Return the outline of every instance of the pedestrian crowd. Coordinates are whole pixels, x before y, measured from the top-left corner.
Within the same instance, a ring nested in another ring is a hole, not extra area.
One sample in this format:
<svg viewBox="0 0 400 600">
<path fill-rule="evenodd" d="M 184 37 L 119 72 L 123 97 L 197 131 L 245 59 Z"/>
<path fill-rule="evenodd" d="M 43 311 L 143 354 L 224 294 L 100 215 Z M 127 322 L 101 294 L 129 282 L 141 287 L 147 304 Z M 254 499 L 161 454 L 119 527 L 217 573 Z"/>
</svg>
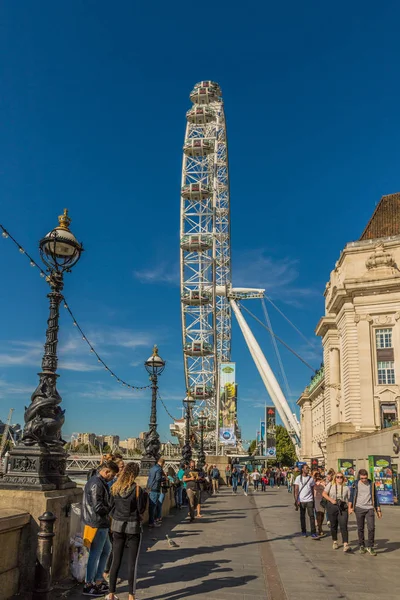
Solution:
<svg viewBox="0 0 400 600">
<path fill-rule="evenodd" d="M 148 507 L 148 529 L 161 527 L 162 521 L 163 503 L 168 490 L 172 489 L 177 510 L 187 508 L 190 523 L 202 516 L 201 506 L 203 498 L 219 493 L 220 472 L 216 465 L 199 466 L 192 460 L 188 463 L 183 462 L 177 474 L 171 467 L 165 472 L 165 459 L 161 458 L 149 471 L 145 489 L 139 486 L 136 480 L 139 474 L 139 465 L 133 462 L 125 463 L 121 454 L 108 454 L 103 456 L 100 466 L 88 472 L 88 480 L 85 486 L 82 507 L 82 518 L 84 526 L 84 543 L 89 551 L 83 595 L 91 597 L 104 597 L 108 600 L 118 600 L 116 589 L 122 560 L 125 555 L 127 560 L 129 600 L 135 600 L 137 570 L 143 527 L 143 515 Z M 232 474 L 230 470 L 226 477 L 231 481 Z"/>
<path fill-rule="evenodd" d="M 357 524 L 359 553 L 376 556 L 375 543 L 375 516 L 380 519 L 382 515 L 379 499 L 375 485 L 369 478 L 367 470 L 361 468 L 358 473 L 358 479 L 350 486 L 345 479 L 345 475 L 340 471 L 336 472 L 332 469 L 325 473 L 320 467 L 311 474 L 308 465 L 304 464 L 300 470 L 296 467 L 292 474 L 294 478 L 293 489 L 295 507 L 300 513 L 301 536 L 307 537 L 307 515 L 309 519 L 311 539 L 318 540 L 326 536 L 323 527 L 325 519 L 331 535 L 333 551 L 339 549 L 338 532 L 340 531 L 344 552 L 350 552 L 348 521 L 351 514 L 355 514 Z M 365 524 L 368 532 L 367 543 L 365 541 Z"/>
<path fill-rule="evenodd" d="M 201 466 L 190 460 L 187 464 L 183 461 L 177 474 L 172 468 L 165 470 L 165 461 L 162 457 L 149 471 L 146 486 L 142 488 L 136 481 L 139 474 L 139 465 L 133 462 L 125 463 L 121 455 L 105 455 L 99 467 L 90 472 L 85 486 L 82 509 L 82 517 L 84 525 L 84 543 L 89 551 L 83 595 L 94 597 L 105 596 L 107 600 L 117 600 L 116 591 L 122 559 L 126 557 L 128 580 L 129 600 L 135 600 L 137 570 L 143 527 L 143 516 L 148 507 L 148 529 L 162 526 L 163 501 L 168 490 L 172 489 L 177 509 L 188 509 L 189 524 L 203 517 L 202 504 L 206 497 L 219 494 L 220 472 L 215 464 Z M 311 474 L 308 466 L 304 463 L 301 469 L 269 468 L 249 470 L 247 466 L 227 465 L 224 472 L 226 485 L 232 488 L 232 494 L 237 494 L 240 485 L 245 496 L 250 490 L 266 492 L 267 488 L 286 486 L 288 492 L 293 493 L 295 509 L 299 511 L 301 535 L 307 537 L 307 518 L 309 522 L 311 538 L 318 541 L 325 536 L 324 521 L 329 528 L 333 550 L 339 549 L 338 534 L 340 530 L 344 552 L 350 552 L 348 525 L 349 515 L 355 514 L 358 531 L 359 552 L 374 555 L 375 515 L 380 519 L 382 515 L 375 484 L 369 479 L 366 469 L 360 469 L 355 483 L 348 485 L 342 472 L 328 471 L 318 468 Z M 365 524 L 369 533 L 365 543 Z"/>
</svg>

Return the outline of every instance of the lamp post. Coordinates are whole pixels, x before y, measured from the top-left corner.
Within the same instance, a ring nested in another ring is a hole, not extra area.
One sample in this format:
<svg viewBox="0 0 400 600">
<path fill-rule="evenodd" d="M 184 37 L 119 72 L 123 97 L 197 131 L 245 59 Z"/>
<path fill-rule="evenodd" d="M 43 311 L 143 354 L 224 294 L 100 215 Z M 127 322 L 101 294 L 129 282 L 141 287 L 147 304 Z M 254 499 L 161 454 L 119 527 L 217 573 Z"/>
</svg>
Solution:
<svg viewBox="0 0 400 600">
<path fill-rule="evenodd" d="M 32 396 L 30 405 L 26 408 L 24 418 L 25 424 L 21 440 L 10 454 L 10 471 L 2 480 L 1 487 L 41 490 L 63 489 L 77 486 L 65 475 L 67 454 L 63 447 L 65 443 L 61 435 L 61 430 L 65 420 L 64 413 L 60 406 L 62 400 L 57 390 L 56 383 L 59 376 L 56 372 L 58 363 L 57 351 L 59 323 L 59 307 L 62 300 L 63 280 L 64 273 L 70 271 L 80 258 L 83 248 L 69 229 L 71 221 L 66 208 L 63 214 L 58 217 L 59 225 L 45 236 L 39 243 L 40 254 L 48 273 L 46 280 L 51 290 L 48 295 L 50 306 L 44 349 L 38 385 Z"/>
<path fill-rule="evenodd" d="M 184 445 L 182 449 L 182 463 L 188 463 L 192 458 L 192 449 L 190 443 L 190 429 L 191 409 L 195 402 L 194 398 L 191 395 L 189 390 L 188 393 L 183 402 L 185 406 L 185 441 Z"/>
<path fill-rule="evenodd" d="M 162 358 L 158 355 L 158 347 L 155 345 L 153 349 L 153 353 L 147 361 L 145 361 L 145 367 L 150 376 L 150 380 L 152 384 L 152 394 L 151 411 L 149 427 L 149 431 L 146 433 L 144 441 L 144 447 L 145 453 L 142 459 L 141 470 L 141 474 L 147 474 L 150 469 L 160 458 L 160 445 L 159 435 L 157 431 L 157 404 L 158 376 L 164 371 L 165 363 Z"/>
<path fill-rule="evenodd" d="M 204 411 L 201 411 L 198 420 L 200 428 L 200 450 L 198 456 L 198 465 L 200 468 L 204 467 L 206 458 L 205 456 L 204 449 L 204 431 L 205 425 L 207 418 L 204 414 Z"/>
</svg>

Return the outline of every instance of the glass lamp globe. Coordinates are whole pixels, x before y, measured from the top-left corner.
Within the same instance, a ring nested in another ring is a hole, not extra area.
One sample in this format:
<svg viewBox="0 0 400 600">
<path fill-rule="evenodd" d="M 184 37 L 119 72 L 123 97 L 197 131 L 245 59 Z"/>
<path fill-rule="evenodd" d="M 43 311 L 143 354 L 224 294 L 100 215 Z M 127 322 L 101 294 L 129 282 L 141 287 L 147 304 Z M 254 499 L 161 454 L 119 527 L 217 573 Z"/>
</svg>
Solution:
<svg viewBox="0 0 400 600">
<path fill-rule="evenodd" d="M 78 261 L 83 250 L 82 244 L 79 243 L 69 228 L 71 220 L 68 214 L 68 210 L 65 208 L 63 214 L 58 217 L 59 225 L 50 232 L 40 241 L 39 246 L 42 260 L 51 271 L 54 270 L 61 273 L 65 271 L 69 271 Z"/>
<path fill-rule="evenodd" d="M 153 353 L 145 363 L 145 367 L 150 375 L 160 375 L 163 371 L 165 367 L 165 362 L 158 354 L 158 347 L 155 345 L 153 349 Z"/>
</svg>

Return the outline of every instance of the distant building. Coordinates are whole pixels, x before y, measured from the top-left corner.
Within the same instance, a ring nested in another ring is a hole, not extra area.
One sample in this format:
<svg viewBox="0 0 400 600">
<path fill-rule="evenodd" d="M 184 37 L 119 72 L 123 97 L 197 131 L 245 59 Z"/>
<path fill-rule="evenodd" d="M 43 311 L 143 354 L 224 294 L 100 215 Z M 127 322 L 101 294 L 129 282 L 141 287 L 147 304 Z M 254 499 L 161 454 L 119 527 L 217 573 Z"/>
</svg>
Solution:
<svg viewBox="0 0 400 600">
<path fill-rule="evenodd" d="M 166 442 L 168 443 L 162 443 L 160 449 L 161 455 L 165 457 L 170 457 L 174 456 L 182 454 L 181 453 L 181 448 L 179 444 L 174 444 L 170 442 Z"/>
<path fill-rule="evenodd" d="M 141 452 L 144 448 L 143 440 L 139 438 L 135 437 L 130 437 L 132 438 L 128 438 L 125 440 L 121 440 L 119 444 L 119 447 L 127 451 L 139 451 Z"/>
<path fill-rule="evenodd" d="M 105 435 L 104 438 L 104 444 L 109 446 L 112 449 L 119 446 L 120 442 L 120 437 L 117 435 Z"/>
<path fill-rule="evenodd" d="M 144 440 L 147 432 L 142 432 L 139 434 L 139 438 L 142 440 Z"/>
<path fill-rule="evenodd" d="M 80 444 L 89 445 L 87 444 L 95 445 L 96 439 L 96 434 L 94 433 L 78 433 L 76 441 L 76 445 Z"/>
</svg>

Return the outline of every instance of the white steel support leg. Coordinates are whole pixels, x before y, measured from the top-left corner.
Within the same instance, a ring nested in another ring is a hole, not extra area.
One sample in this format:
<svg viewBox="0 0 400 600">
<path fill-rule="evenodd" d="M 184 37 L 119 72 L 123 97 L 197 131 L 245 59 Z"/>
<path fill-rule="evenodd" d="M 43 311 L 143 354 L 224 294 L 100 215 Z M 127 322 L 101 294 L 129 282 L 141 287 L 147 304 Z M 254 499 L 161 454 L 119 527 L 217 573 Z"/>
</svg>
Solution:
<svg viewBox="0 0 400 600">
<path fill-rule="evenodd" d="M 251 354 L 258 369 L 262 379 L 269 394 L 276 407 L 282 421 L 289 433 L 293 432 L 297 439 L 296 446 L 300 440 L 300 431 L 298 425 L 292 414 L 286 399 L 261 349 L 237 305 L 236 301 L 231 298 L 230 303 L 234 312 Z"/>
</svg>

